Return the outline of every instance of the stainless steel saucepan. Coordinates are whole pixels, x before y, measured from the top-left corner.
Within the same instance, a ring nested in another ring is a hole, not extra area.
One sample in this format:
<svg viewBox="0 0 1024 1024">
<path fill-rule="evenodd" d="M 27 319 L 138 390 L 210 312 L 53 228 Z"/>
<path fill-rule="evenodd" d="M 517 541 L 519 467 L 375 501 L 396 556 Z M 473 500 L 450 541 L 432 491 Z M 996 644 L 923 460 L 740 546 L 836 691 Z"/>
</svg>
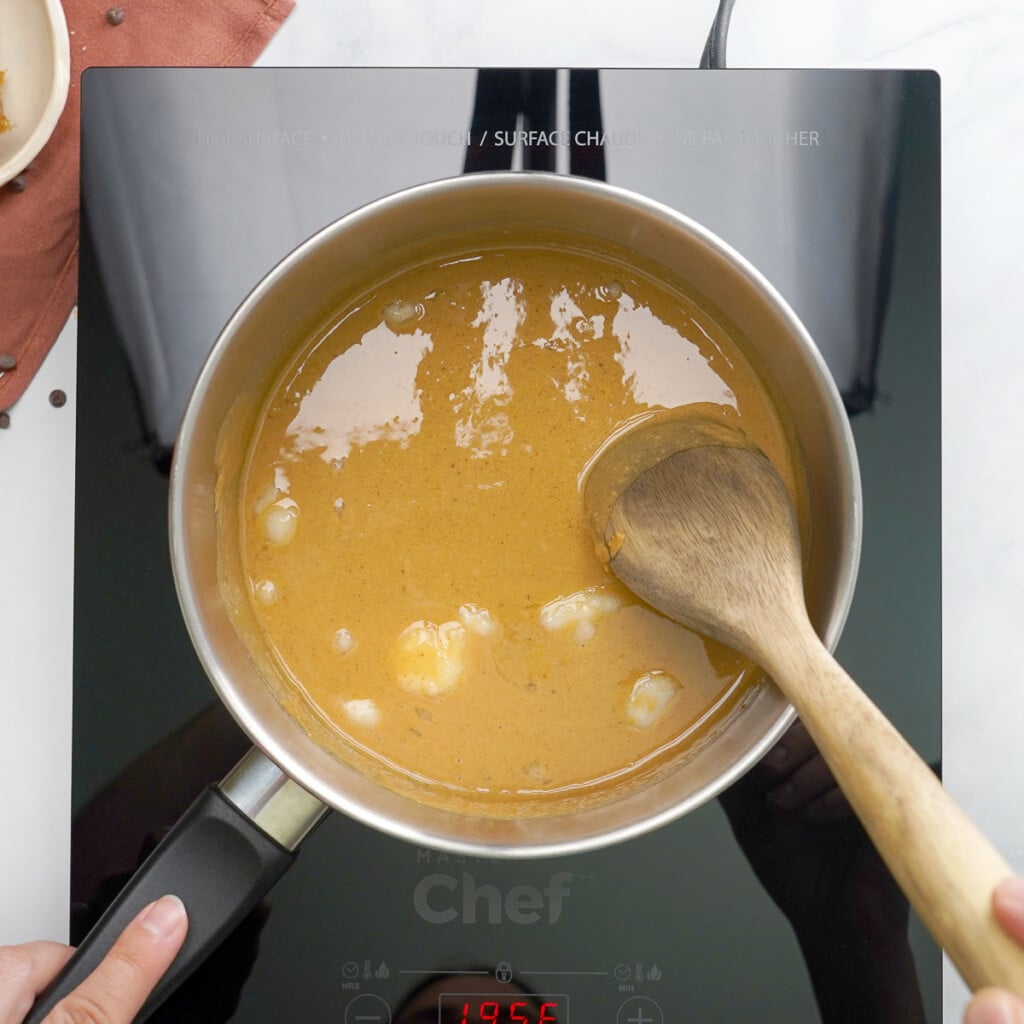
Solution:
<svg viewBox="0 0 1024 1024">
<path fill-rule="evenodd" d="M 291 863 L 300 842 L 331 807 L 407 842 L 471 855 L 514 858 L 565 855 L 630 839 L 684 815 L 727 787 L 766 753 L 793 720 L 793 711 L 773 686 L 761 686 L 718 735 L 671 774 L 598 806 L 542 817 L 499 819 L 451 813 L 399 794 L 333 756 L 282 707 L 260 666 L 267 661 L 254 628 L 246 628 L 244 601 L 235 601 L 230 583 L 239 554 L 229 531 L 218 530 L 216 510 L 239 484 L 246 445 L 265 397 L 290 354 L 324 311 L 408 260 L 454 250 L 468 238 L 497 242 L 526 228 L 624 252 L 669 279 L 681 281 L 730 319 L 792 425 L 808 474 L 811 533 L 805 584 L 812 620 L 828 645 L 835 646 L 851 601 L 860 549 L 861 519 L 860 483 L 853 440 L 837 390 L 811 338 L 781 297 L 753 266 L 713 234 L 674 210 L 621 189 L 578 177 L 530 173 L 475 174 L 426 184 L 378 200 L 330 224 L 289 255 L 256 286 L 221 332 L 197 380 L 178 437 L 171 477 L 169 515 L 172 561 L 180 603 L 195 648 L 219 696 L 254 743 L 254 750 L 222 781 L 204 794 L 138 872 L 28 1018 L 36 1022 L 98 963 L 123 926 L 149 901 L 169 891 L 183 897 L 191 923 L 186 945 L 142 1014 L 153 1010 L 244 916 Z"/>
</svg>

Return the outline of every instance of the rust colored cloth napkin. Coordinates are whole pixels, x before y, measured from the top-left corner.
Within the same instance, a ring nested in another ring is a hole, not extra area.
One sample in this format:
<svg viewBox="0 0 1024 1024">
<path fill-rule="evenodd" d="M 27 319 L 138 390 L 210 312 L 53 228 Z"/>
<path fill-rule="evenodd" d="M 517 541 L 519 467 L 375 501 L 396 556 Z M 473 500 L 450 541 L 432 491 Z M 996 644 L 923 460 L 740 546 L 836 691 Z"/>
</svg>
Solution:
<svg viewBox="0 0 1024 1024">
<path fill-rule="evenodd" d="M 0 363 L 0 411 L 9 408 L 24 391 L 61 330 L 75 302 L 77 287 L 79 178 L 80 74 L 88 66 L 246 66 L 253 62 L 293 7 L 295 0 L 63 0 L 70 38 L 71 81 L 67 104 L 50 140 L 14 187 L 0 188 L 0 354 L 17 360 L 15 368 L 2 370 L 12 359 Z"/>
</svg>

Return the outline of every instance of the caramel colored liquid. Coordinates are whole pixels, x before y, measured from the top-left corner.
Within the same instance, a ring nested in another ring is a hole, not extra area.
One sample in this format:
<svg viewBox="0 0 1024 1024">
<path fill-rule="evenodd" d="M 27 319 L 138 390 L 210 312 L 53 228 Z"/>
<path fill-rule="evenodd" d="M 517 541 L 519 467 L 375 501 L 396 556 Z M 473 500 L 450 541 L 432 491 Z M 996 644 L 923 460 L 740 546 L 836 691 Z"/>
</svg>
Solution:
<svg viewBox="0 0 1024 1024">
<path fill-rule="evenodd" d="M 301 720 L 328 724 L 340 756 L 380 765 L 384 778 L 415 780 L 424 798 L 443 807 L 497 815 L 548 813 L 572 801 L 607 795 L 613 783 L 641 779 L 706 735 L 758 680 L 756 669 L 735 654 L 666 620 L 623 588 L 597 559 L 580 497 L 580 472 L 605 440 L 634 418 L 681 407 L 742 429 L 794 481 L 794 465 L 777 412 L 740 348 L 711 316 L 688 298 L 607 259 L 573 252 L 525 248 L 485 252 L 409 270 L 337 313 L 295 359 L 270 398 L 252 445 L 239 513 L 252 606 L 284 679 L 288 705 Z"/>
</svg>

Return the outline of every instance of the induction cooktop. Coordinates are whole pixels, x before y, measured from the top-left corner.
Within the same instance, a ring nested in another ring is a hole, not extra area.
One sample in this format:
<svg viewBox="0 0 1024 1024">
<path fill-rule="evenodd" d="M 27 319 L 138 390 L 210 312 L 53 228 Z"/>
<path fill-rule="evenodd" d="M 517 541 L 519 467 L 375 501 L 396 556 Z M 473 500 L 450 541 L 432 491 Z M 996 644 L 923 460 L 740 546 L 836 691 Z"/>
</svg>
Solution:
<svg viewBox="0 0 1024 1024">
<path fill-rule="evenodd" d="M 857 442 L 864 490 L 864 543 L 859 582 L 838 657 L 928 761 L 940 758 L 939 146 L 938 81 L 928 72 L 539 69 L 267 69 L 90 69 L 84 78 L 75 607 L 72 932 L 78 939 L 164 829 L 241 755 L 248 743 L 215 699 L 189 643 L 175 599 L 166 542 L 167 461 L 190 385 L 218 330 L 251 287 L 289 250 L 327 223 L 370 200 L 418 182 L 499 168 L 597 177 L 657 199 L 705 224 L 751 260 L 787 299 L 817 342 L 844 398 Z M 877 888 L 833 885 L 830 872 L 871 860 L 855 825 L 755 829 L 754 850 L 739 845 L 718 800 L 649 835 L 603 851 L 529 862 L 480 860 L 412 846 L 332 813 L 304 843 L 296 864 L 253 915 L 152 1019 L 181 1021 L 332 1021 L 369 1024 L 784 1022 L 830 1019 L 939 1020 L 940 953 L 912 919 L 908 962 L 901 935 L 861 927 Z M 799 938 L 772 896 L 802 921 Z M 798 860 L 801 868 L 776 878 L 772 866 Z"/>
</svg>

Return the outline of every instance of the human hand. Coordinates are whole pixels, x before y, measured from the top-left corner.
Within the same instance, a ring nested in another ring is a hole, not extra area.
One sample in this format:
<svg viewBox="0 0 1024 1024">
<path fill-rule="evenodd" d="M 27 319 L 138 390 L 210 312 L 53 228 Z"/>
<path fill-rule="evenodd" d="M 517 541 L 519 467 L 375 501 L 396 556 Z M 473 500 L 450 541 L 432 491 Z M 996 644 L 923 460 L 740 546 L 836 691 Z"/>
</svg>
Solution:
<svg viewBox="0 0 1024 1024">
<path fill-rule="evenodd" d="M 243 990 L 257 960 L 262 932 L 270 917 L 270 906 L 262 901 L 223 940 L 147 1017 L 149 1024 L 180 1024 L 183 1020 L 193 1024 L 221 1024 L 234 1018 L 237 1013 Z M 118 871 L 102 879 L 88 899 L 71 905 L 71 943 L 83 942 L 119 894 L 130 881 L 133 874 L 166 836 L 170 829 L 162 828 L 149 834 L 143 842 L 136 861 L 128 870 Z"/>
<path fill-rule="evenodd" d="M 1024 1024 L 1024 999 L 1003 989 L 986 988 L 979 991 L 969 1003 L 964 1016 L 964 1024 Z M 1024 947 L 1024 879 L 1012 878 L 1000 883 L 992 894 L 992 912 L 1003 928 L 1015 940 Z"/>
<path fill-rule="evenodd" d="M 58 1003 L 45 1019 L 45 1024 L 130 1024 L 180 949 L 187 931 L 187 916 L 181 901 L 175 896 L 164 896 L 142 910 L 123 931 L 99 966 L 80 986 Z M 0 948 L 0 1024 L 21 1024 L 37 997 L 68 960 L 74 951 L 69 947 L 53 942 L 40 941 Z"/>
</svg>

